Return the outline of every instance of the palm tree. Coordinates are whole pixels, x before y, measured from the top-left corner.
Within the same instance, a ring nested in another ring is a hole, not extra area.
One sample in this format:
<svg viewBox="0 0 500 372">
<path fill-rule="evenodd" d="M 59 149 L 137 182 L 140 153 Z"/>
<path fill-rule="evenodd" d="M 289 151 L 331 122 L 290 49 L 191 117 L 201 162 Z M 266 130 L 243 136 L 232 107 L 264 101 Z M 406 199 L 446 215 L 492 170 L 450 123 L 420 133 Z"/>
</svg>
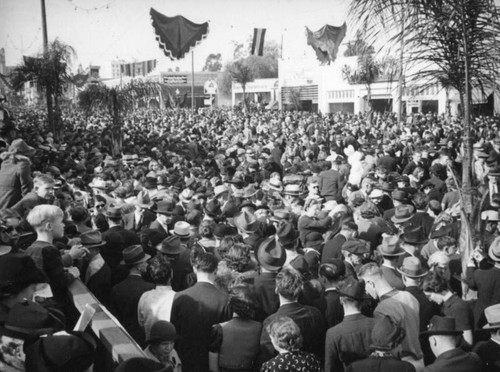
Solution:
<svg viewBox="0 0 500 372">
<path fill-rule="evenodd" d="M 400 52 L 405 70 L 414 71 L 405 78 L 411 82 L 418 82 L 424 88 L 438 81 L 446 88 L 452 87 L 459 92 L 464 113 L 463 117 L 464 127 L 463 138 L 465 150 L 462 171 L 462 183 L 465 197 L 470 197 L 472 156 L 470 108 L 472 88 L 494 87 L 497 79 L 497 71 L 491 66 L 497 66 L 500 61 L 500 52 L 495 39 L 500 33 L 500 23 L 492 15 L 492 0 L 352 0 L 350 14 L 352 23 L 363 27 L 367 34 L 367 40 L 371 45 L 376 39 L 386 38 L 385 49 Z M 470 198 L 466 198 L 466 211 L 471 211 Z"/>
<path fill-rule="evenodd" d="M 382 72 L 380 65 L 373 57 L 373 48 L 366 44 L 362 44 L 365 46 L 360 46 L 360 43 L 356 51 L 358 58 L 357 65 L 357 69 L 353 71 L 349 66 L 344 66 L 342 71 L 345 79 L 351 84 L 364 84 L 367 90 L 366 103 L 367 101 L 368 110 L 367 121 L 371 124 L 373 113 L 371 93 L 371 85 L 378 79 Z"/>
<path fill-rule="evenodd" d="M 74 48 L 57 39 L 50 44 L 46 53 L 40 53 L 35 57 L 24 57 L 23 63 L 15 67 L 11 75 L 11 81 L 15 90 L 21 90 L 25 82 L 36 81 L 42 90 L 46 92 L 46 101 L 49 126 L 49 130 L 53 132 L 54 136 L 58 138 L 62 129 L 59 106 L 59 99 L 62 95 L 66 84 L 70 82 L 72 78 L 70 73 L 70 69 L 72 61 L 76 55 Z"/>
<path fill-rule="evenodd" d="M 111 132 L 113 144 L 113 155 L 117 156 L 122 153 L 122 125 L 126 114 L 135 109 L 138 101 L 153 97 L 158 97 L 162 100 L 174 96 L 173 88 L 161 83 L 136 81 L 128 84 L 120 88 L 109 88 L 102 84 L 90 84 L 82 91 L 78 95 L 78 107 L 88 115 L 93 113 L 106 112 L 112 117 L 112 121 Z"/>
<path fill-rule="evenodd" d="M 246 97 L 246 84 L 254 80 L 253 74 L 251 69 L 245 61 L 239 60 L 235 62 L 231 68 L 230 72 L 233 80 L 242 85 L 244 106 L 247 111 L 248 109 Z"/>
</svg>

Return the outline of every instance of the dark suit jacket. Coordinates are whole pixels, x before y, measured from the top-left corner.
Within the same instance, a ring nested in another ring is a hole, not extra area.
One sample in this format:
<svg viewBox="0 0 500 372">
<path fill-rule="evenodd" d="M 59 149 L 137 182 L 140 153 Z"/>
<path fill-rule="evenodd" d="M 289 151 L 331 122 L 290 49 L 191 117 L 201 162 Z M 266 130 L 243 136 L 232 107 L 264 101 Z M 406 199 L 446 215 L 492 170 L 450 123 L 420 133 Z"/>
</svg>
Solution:
<svg viewBox="0 0 500 372">
<path fill-rule="evenodd" d="M 139 237 L 132 231 L 126 230 L 122 227 L 118 226 L 114 226 L 102 234 L 102 240 L 106 242 L 105 246 L 101 248 L 101 254 L 103 258 L 110 267 L 112 271 L 119 265 L 123 258 L 122 252 L 124 248 L 136 244 L 140 244 Z"/>
<path fill-rule="evenodd" d="M 325 321 L 328 329 L 338 324 L 343 320 L 344 316 L 344 312 L 342 304 L 340 302 L 340 295 L 336 289 L 330 289 L 322 293 L 320 297 L 314 302 L 314 306 L 319 309 L 324 316 Z"/>
<path fill-rule="evenodd" d="M 10 208 L 23 198 L 33 187 L 33 183 L 31 173 L 30 161 L 23 156 L 15 155 L 11 158 L 9 157 L 1 163 L 0 172 L 0 209 Z"/>
<path fill-rule="evenodd" d="M 343 259 L 342 252 L 342 246 L 344 242 L 345 244 L 346 238 L 342 234 L 338 233 L 330 240 L 326 242 L 323 248 L 321 258 L 321 264 L 326 263 L 330 259 Z"/>
<path fill-rule="evenodd" d="M 384 155 L 377 159 L 377 162 L 378 166 L 386 168 L 389 172 L 395 172 L 397 169 L 397 160 L 393 157 L 389 155 Z"/>
<path fill-rule="evenodd" d="M 174 255 L 167 255 L 172 265 L 172 270 L 173 274 L 171 283 L 173 291 L 178 292 L 187 289 L 189 286 L 187 278 L 193 271 L 191 264 L 190 257 L 191 250 L 184 248 L 182 252 L 178 254 Z"/>
<path fill-rule="evenodd" d="M 210 337 L 210 332 L 212 325 L 224 322 L 230 319 L 232 315 L 228 306 L 229 300 L 228 296 L 213 285 L 205 282 L 198 282 L 194 286 L 176 294 L 174 300 L 171 313 L 171 321 L 176 327 L 178 338 L 175 348 L 178 353 L 183 365 L 183 370 L 193 372 L 206 372 L 209 370 L 208 365 L 208 360 Z"/>
<path fill-rule="evenodd" d="M 323 317 L 319 310 L 313 307 L 304 305 L 294 302 L 280 306 L 277 312 L 265 319 L 263 323 L 263 330 L 261 335 L 258 362 L 259 366 L 277 355 L 272 343 L 269 335 L 266 329 L 267 325 L 274 319 L 278 317 L 286 316 L 291 318 L 296 323 L 300 329 L 303 337 L 303 351 L 312 352 L 318 356 L 322 356 L 324 351 L 324 337 L 326 329 Z"/>
<path fill-rule="evenodd" d="M 484 309 L 489 306 L 500 303 L 500 268 L 494 267 L 493 268 L 486 270 L 467 268 L 467 281 L 471 289 L 476 290 L 478 298 L 473 308 L 474 318 L 477 326 L 482 327 L 486 322 L 484 315 Z"/>
<path fill-rule="evenodd" d="M 476 344 L 473 350 L 480 358 L 483 364 L 482 371 L 485 372 L 496 372 L 500 371 L 500 345 L 490 339 L 489 341 L 483 341 Z"/>
<path fill-rule="evenodd" d="M 402 277 L 396 269 L 393 269 L 383 265 L 381 265 L 380 268 L 384 277 L 391 286 L 396 289 L 400 290 L 404 290 L 406 288 L 405 287 L 402 281 Z"/>
<path fill-rule="evenodd" d="M 111 291 L 111 270 L 105 262 L 103 266 L 93 275 L 90 278 L 86 284 L 87 287 L 102 304 L 109 307 L 110 303 Z M 83 275 L 86 271 L 82 271 Z"/>
<path fill-rule="evenodd" d="M 327 331 L 325 345 L 325 371 L 343 371 L 344 367 L 355 361 L 366 358 L 370 354 L 371 331 L 375 323 L 374 318 L 369 318 L 361 314 L 352 314 L 344 317 L 344 320 L 336 326 L 331 328 Z"/>
<path fill-rule="evenodd" d="M 137 232 L 139 232 L 143 230 L 148 228 L 151 224 L 153 222 L 156 220 L 156 213 L 146 209 L 143 214 L 141 219 L 140 219 L 139 223 L 136 223 L 134 213 L 132 213 L 133 219 L 133 230 Z"/>
<path fill-rule="evenodd" d="M 145 342 L 145 337 L 144 330 L 138 325 L 138 313 L 137 311 L 140 298 L 144 292 L 154 289 L 156 285 L 146 282 L 140 275 L 129 275 L 126 279 L 112 288 L 111 303 L 111 308 L 116 317 L 133 338 L 136 340 L 139 345 L 144 346 Z"/>
<path fill-rule="evenodd" d="M 357 361 L 353 363 L 347 367 L 346 372 L 364 372 L 368 371 L 373 372 L 388 372 L 392 371 L 405 372 L 415 372 L 416 370 L 414 366 L 410 363 L 406 361 L 399 360 L 395 358 L 391 357 L 370 357 L 363 360 Z"/>
<path fill-rule="evenodd" d="M 420 332 L 426 331 L 428 326 L 429 322 L 433 315 L 439 315 L 439 309 L 433 303 L 429 301 L 425 294 L 419 287 L 415 286 L 405 287 L 405 290 L 410 293 L 418 300 L 419 304 L 420 326 Z"/>
<path fill-rule="evenodd" d="M 320 180 L 320 195 L 326 198 L 326 200 L 335 200 L 340 198 L 342 193 L 342 189 L 345 183 L 343 175 L 338 171 L 333 169 L 329 169 L 331 170 L 324 171 L 319 174 Z"/>
<path fill-rule="evenodd" d="M 425 235 L 426 238 L 429 238 L 430 233 L 433 225 L 434 223 L 434 218 L 430 216 L 427 212 L 421 212 L 417 211 L 413 216 L 409 222 L 410 222 L 412 226 L 421 226 Z"/>
<path fill-rule="evenodd" d="M 468 353 L 459 348 L 456 348 L 439 355 L 434 363 L 425 367 L 424 372 L 481 372 L 482 363 L 479 357 L 474 353 Z"/>
<path fill-rule="evenodd" d="M 263 321 L 267 317 L 277 311 L 279 307 L 279 296 L 275 293 L 276 283 L 276 279 L 277 273 L 263 272 L 254 278 L 254 284 L 253 288 L 254 292 L 259 304 L 258 319 L 259 321 Z"/>
<path fill-rule="evenodd" d="M 150 224 L 149 229 L 153 229 L 158 231 L 166 235 L 168 234 L 167 231 L 165 231 L 164 227 L 157 221 L 155 220 Z"/>
</svg>

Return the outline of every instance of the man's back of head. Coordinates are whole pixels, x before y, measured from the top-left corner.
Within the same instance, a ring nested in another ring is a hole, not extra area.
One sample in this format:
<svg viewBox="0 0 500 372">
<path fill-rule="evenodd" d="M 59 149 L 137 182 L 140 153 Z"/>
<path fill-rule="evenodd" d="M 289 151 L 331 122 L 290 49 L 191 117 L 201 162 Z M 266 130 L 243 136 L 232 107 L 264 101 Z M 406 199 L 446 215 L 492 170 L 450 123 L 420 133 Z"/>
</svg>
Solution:
<svg viewBox="0 0 500 372">
<path fill-rule="evenodd" d="M 196 258 L 196 260 L 194 266 L 197 272 L 201 273 L 210 274 L 215 274 L 217 269 L 218 263 L 218 262 L 217 258 L 213 255 L 209 253 L 200 253 Z"/>
<path fill-rule="evenodd" d="M 303 282 L 300 273 L 295 270 L 291 268 L 285 268 L 277 275 L 276 280 L 276 289 L 279 295 L 285 299 L 291 301 L 296 301 L 299 295 Z"/>
</svg>

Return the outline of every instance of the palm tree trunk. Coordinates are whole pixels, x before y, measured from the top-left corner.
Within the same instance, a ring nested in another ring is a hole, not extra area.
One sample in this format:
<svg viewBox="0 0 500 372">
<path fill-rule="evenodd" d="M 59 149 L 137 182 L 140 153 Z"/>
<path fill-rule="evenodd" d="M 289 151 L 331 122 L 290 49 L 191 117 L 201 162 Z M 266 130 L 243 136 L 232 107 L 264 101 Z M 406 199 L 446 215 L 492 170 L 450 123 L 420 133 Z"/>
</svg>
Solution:
<svg viewBox="0 0 500 372">
<path fill-rule="evenodd" d="M 373 112 L 371 94 L 371 84 L 368 84 L 366 85 L 367 89 L 367 103 L 368 107 L 367 122 L 370 126 L 372 122 L 372 120 Z"/>
<path fill-rule="evenodd" d="M 56 130 L 54 117 L 53 106 L 51 87 L 47 85 L 46 90 L 46 101 L 47 115 L 48 125 L 49 131 L 53 133 L 54 136 L 56 136 Z"/>
<path fill-rule="evenodd" d="M 242 84 L 243 96 L 243 100 L 244 104 L 245 112 L 248 112 L 248 110 L 246 98 L 246 88 L 245 84 Z"/>
<path fill-rule="evenodd" d="M 113 127 L 112 131 L 113 151 L 113 156 L 119 156 L 122 151 L 122 147 L 121 124 L 121 120 L 118 107 L 118 103 L 117 92 L 113 89 L 111 93 L 112 97 L 112 105 Z"/>
</svg>

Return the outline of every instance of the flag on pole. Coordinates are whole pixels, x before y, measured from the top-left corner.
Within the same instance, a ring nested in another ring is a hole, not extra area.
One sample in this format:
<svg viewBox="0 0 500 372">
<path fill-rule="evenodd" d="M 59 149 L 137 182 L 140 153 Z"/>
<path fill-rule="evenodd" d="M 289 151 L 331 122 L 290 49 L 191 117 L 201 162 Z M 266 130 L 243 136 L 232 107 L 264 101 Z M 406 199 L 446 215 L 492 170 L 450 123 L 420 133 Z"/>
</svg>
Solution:
<svg viewBox="0 0 500 372">
<path fill-rule="evenodd" d="M 121 71 L 124 76 L 145 76 L 155 69 L 157 64 L 157 59 L 147 60 L 145 61 L 121 64 Z"/>
<path fill-rule="evenodd" d="M 263 56 L 264 42 L 266 30 L 265 28 L 254 28 L 254 34 L 253 38 L 251 54 L 254 55 Z"/>
</svg>

